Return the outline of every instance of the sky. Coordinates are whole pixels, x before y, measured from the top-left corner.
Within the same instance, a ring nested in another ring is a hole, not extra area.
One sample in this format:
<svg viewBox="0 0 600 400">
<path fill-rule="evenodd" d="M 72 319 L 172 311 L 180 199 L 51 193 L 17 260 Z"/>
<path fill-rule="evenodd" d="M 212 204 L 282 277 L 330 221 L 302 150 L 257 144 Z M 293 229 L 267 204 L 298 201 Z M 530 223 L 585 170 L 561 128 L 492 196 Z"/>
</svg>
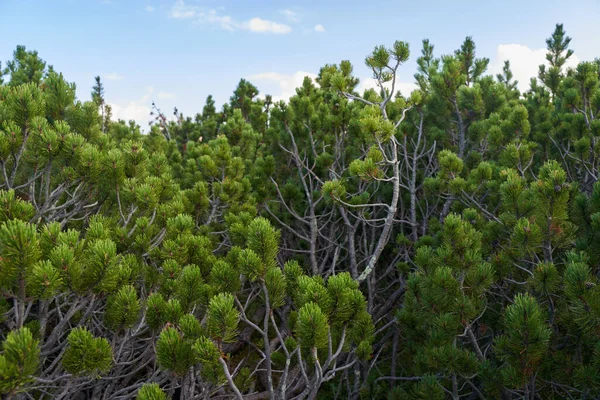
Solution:
<svg viewBox="0 0 600 400">
<path fill-rule="evenodd" d="M 537 74 L 538 65 L 544 63 L 545 40 L 553 31 L 556 23 L 563 23 L 575 52 L 569 64 L 600 57 L 600 1 L 515 0 L 493 1 L 488 0 L 370 1 L 344 0 L 0 0 L 0 60 L 4 63 L 10 59 L 17 45 L 25 45 L 28 50 L 37 50 L 42 58 L 77 85 L 77 95 L 80 100 L 89 101 L 95 75 L 104 80 L 106 101 L 112 105 L 115 118 L 134 119 L 143 127 L 147 127 L 152 100 L 168 115 L 176 107 L 188 117 L 201 111 L 207 96 L 211 93 L 219 106 L 228 100 L 240 79 L 245 78 L 257 86 L 262 95 L 271 94 L 276 100 L 289 98 L 305 76 L 314 77 L 323 65 L 351 60 L 362 89 L 375 86 L 363 59 L 377 45 L 391 46 L 396 39 L 410 43 L 411 57 L 399 70 L 400 91 L 407 96 L 415 86 L 413 77 L 423 38 L 428 38 L 435 46 L 435 56 L 451 53 L 460 46 L 466 36 L 472 36 L 477 46 L 477 56 L 490 58 L 490 73 L 500 73 L 504 60 L 508 59 L 521 90 L 527 89 L 530 78 Z"/>
</svg>

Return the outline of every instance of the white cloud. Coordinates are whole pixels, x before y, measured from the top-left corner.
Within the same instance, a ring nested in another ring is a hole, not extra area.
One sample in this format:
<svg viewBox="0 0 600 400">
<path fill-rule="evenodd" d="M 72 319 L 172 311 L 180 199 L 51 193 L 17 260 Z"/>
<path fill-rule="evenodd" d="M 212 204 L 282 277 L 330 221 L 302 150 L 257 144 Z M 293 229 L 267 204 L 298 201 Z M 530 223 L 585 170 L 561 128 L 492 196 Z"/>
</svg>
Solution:
<svg viewBox="0 0 600 400">
<path fill-rule="evenodd" d="M 316 26 L 315 24 L 314 30 L 317 32 L 321 33 L 325 32 L 325 29 L 323 25 L 321 24 L 317 24 Z"/>
<path fill-rule="evenodd" d="M 178 0 L 172 7 L 169 15 L 171 18 L 182 19 L 187 19 L 196 17 L 200 12 L 200 8 L 196 6 L 192 6 L 188 5 L 182 0 Z"/>
<path fill-rule="evenodd" d="M 108 101 L 112 109 L 113 117 L 114 120 L 122 119 L 126 121 L 133 120 L 143 128 L 147 128 L 149 121 L 153 118 L 150 116 L 151 108 L 151 97 L 154 92 L 154 88 L 150 86 L 146 88 L 146 92 L 140 99 L 126 102 L 125 104 Z"/>
<path fill-rule="evenodd" d="M 165 92 L 159 92 L 158 94 L 158 98 L 161 99 L 174 99 L 175 97 L 175 95 L 171 93 Z"/>
<path fill-rule="evenodd" d="M 206 10 L 201 7 L 187 4 L 182 0 L 178 0 L 172 7 L 169 14 L 170 17 L 176 19 L 190 19 L 200 23 L 217 25 L 224 29 L 229 31 L 242 30 L 258 33 L 286 34 L 291 32 L 291 27 L 274 21 L 262 19 L 257 17 L 244 21 L 240 22 L 228 15 L 222 15 L 217 10 L 213 9 Z"/>
<path fill-rule="evenodd" d="M 287 19 L 292 22 L 299 22 L 301 18 L 300 17 L 299 13 L 296 12 L 288 9 L 284 9 L 286 10 L 282 10 L 279 12 L 287 18 L 285 19 Z"/>
<path fill-rule="evenodd" d="M 296 88 L 301 87 L 305 76 L 307 76 L 315 81 L 317 74 L 303 71 L 299 71 L 293 74 L 282 74 L 274 72 L 268 72 L 247 76 L 245 79 L 249 80 L 259 88 L 262 98 L 266 94 L 271 94 L 274 102 L 282 100 L 287 101 L 296 94 Z M 406 97 L 418 87 L 415 83 L 405 82 L 396 82 L 395 91 L 401 91 L 402 95 Z M 365 78 L 360 80 L 360 84 L 357 90 L 361 95 L 366 90 L 371 88 L 380 91 L 374 78 Z M 386 84 L 386 87 L 390 88 L 392 84 Z"/>
<path fill-rule="evenodd" d="M 495 75 L 502 72 L 503 65 L 505 60 L 509 60 L 511 70 L 514 76 L 513 79 L 518 81 L 518 89 L 522 92 L 528 91 L 530 84 L 530 79 L 538 76 L 539 65 L 549 65 L 545 57 L 547 50 L 544 48 L 536 49 L 532 49 L 526 46 L 517 44 L 502 44 L 498 46 L 496 56 L 491 63 L 489 71 Z M 572 55 L 566 63 L 566 67 L 575 67 L 580 61 L 576 55 Z"/>
<path fill-rule="evenodd" d="M 219 15 L 216 10 L 212 9 L 207 12 L 199 14 L 199 22 L 204 22 L 206 23 L 219 25 L 221 28 L 229 31 L 233 31 L 237 29 L 238 25 L 230 16 L 226 15 Z"/>
<path fill-rule="evenodd" d="M 287 101 L 291 97 L 296 94 L 295 89 L 301 86 L 305 77 L 307 76 L 314 80 L 317 76 L 316 74 L 302 71 L 299 71 L 290 75 L 273 72 L 267 72 L 248 76 L 247 79 L 258 86 L 262 95 L 267 94 L 271 94 L 275 102 L 282 100 Z"/>
<path fill-rule="evenodd" d="M 380 88 L 377 82 L 374 78 L 370 77 L 361 79 L 358 87 L 357 92 L 362 95 L 366 89 L 374 89 L 379 94 Z M 410 95 L 410 93 L 418 87 L 415 82 L 410 82 L 396 81 L 394 91 L 401 91 L 402 96 L 406 97 Z M 384 83 L 384 87 L 391 89 L 391 82 L 389 82 L 385 84 Z"/>
<path fill-rule="evenodd" d="M 104 77 L 104 79 L 111 81 L 116 81 L 123 80 L 124 78 L 123 76 L 115 72 L 107 74 Z"/>
<path fill-rule="evenodd" d="M 151 5 L 147 5 L 145 8 L 145 10 L 149 12 L 152 12 L 156 9 Z"/>
<path fill-rule="evenodd" d="M 291 29 L 288 25 L 282 24 L 267 20 L 256 17 L 251 19 L 240 24 L 240 28 L 248 30 L 252 32 L 263 33 L 285 34 L 290 33 Z"/>
</svg>

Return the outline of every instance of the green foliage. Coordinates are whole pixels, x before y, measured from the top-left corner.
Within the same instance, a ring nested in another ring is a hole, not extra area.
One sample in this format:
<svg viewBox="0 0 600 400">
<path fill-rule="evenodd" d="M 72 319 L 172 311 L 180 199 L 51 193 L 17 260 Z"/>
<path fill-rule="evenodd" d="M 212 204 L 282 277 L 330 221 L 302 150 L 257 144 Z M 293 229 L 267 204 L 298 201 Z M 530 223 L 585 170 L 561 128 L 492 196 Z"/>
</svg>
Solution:
<svg viewBox="0 0 600 400">
<path fill-rule="evenodd" d="M 539 306 L 533 297 L 519 294 L 514 298 L 514 303 L 506 308 L 505 321 L 506 333 L 497 339 L 496 344 L 500 357 L 505 363 L 502 373 L 506 383 L 512 387 L 518 387 L 523 384 L 535 373 L 548 349 L 549 340 L 551 335 L 551 331 L 546 324 Z"/>
<path fill-rule="evenodd" d="M 35 381 L 34 374 L 36 374 L 40 366 L 40 356 L 39 341 L 34 338 L 31 332 L 28 328 L 21 328 L 21 329 L 10 332 L 2 344 L 2 351 L 0 355 L 0 393 L 5 394 L 13 394 L 18 391 L 22 390 L 24 386 Z"/>
<path fill-rule="evenodd" d="M 301 347 L 306 349 L 323 348 L 327 345 L 328 329 L 328 322 L 326 316 L 318 305 L 312 302 L 308 302 L 300 308 L 296 325 L 296 333 Z"/>
<path fill-rule="evenodd" d="M 156 355 L 158 363 L 162 368 L 170 371 L 180 376 L 184 376 L 188 371 L 190 367 L 194 364 L 194 360 L 191 343 L 183 338 L 179 332 L 174 327 L 169 327 L 161 332 L 156 344 Z"/>
<path fill-rule="evenodd" d="M 241 79 L 228 103 L 218 110 L 211 95 L 200 113 L 188 118 L 175 109 L 171 119 L 152 103 L 154 121 L 146 133 L 133 122 L 113 121 L 102 80 L 95 78 L 90 101 L 77 100 L 75 87 L 31 50 L 19 45 L 0 75 L 0 338 L 0 392 L 7 397 L 91 397 L 157 399 L 180 396 L 302 398 L 510 398 L 594 398 L 600 396 L 600 297 L 598 281 L 600 226 L 600 65 L 597 60 L 565 68 L 574 57 L 564 26 L 558 24 L 547 42 L 547 63 L 522 95 L 508 61 L 497 76 L 488 75 L 489 59 L 478 56 L 474 39 L 468 36 L 455 51 L 439 57 L 426 39 L 417 58 L 416 91 L 400 93 L 401 67 L 410 57 L 409 44 L 401 41 L 375 48 L 364 60 L 377 87 L 361 92 L 350 61 L 324 65 L 316 78 L 306 77 L 287 102 L 261 95 L 253 83 Z"/>
<path fill-rule="evenodd" d="M 13 54 L 13 60 L 7 62 L 7 65 L 3 73 L 10 76 L 9 85 L 17 86 L 26 83 L 32 83 L 39 84 L 42 79 L 46 67 L 46 63 L 38 57 L 37 51 L 27 51 L 25 46 L 17 46 L 17 47 Z"/>
<path fill-rule="evenodd" d="M 140 303 L 135 288 L 131 284 L 120 288 L 118 292 L 109 297 L 107 303 L 107 309 L 105 315 L 107 320 L 107 324 L 115 329 L 131 328 L 138 319 L 138 315 L 140 310 Z"/>
<path fill-rule="evenodd" d="M 167 400 L 166 394 L 161 390 L 159 385 L 155 383 L 145 383 L 140 389 L 137 394 L 136 399 L 139 400 Z"/>
<path fill-rule="evenodd" d="M 269 221 L 263 218 L 257 218 L 251 222 L 248 228 L 247 245 L 248 249 L 252 250 L 260 257 L 264 267 L 264 272 L 275 266 L 276 258 L 279 246 L 279 232 L 274 229 L 269 222 Z"/>
<path fill-rule="evenodd" d="M 160 293 L 153 293 L 148 297 L 146 307 L 146 320 L 148 325 L 151 329 L 156 330 L 160 329 L 168 319 L 168 310 L 167 303 L 163 297 Z"/>
<path fill-rule="evenodd" d="M 14 190 L 6 191 L 0 189 L 0 222 L 3 222 L 14 219 L 26 221 L 31 219 L 34 215 L 35 212 L 32 204 L 23 200 L 16 198 Z"/>
<path fill-rule="evenodd" d="M 188 265 L 182 270 L 180 275 L 175 284 L 176 288 L 175 290 L 177 299 L 181 302 L 182 308 L 185 310 L 190 310 L 201 301 L 203 292 L 202 291 L 202 286 L 203 280 L 200 268 L 194 265 Z"/>
<path fill-rule="evenodd" d="M 48 300 L 55 296 L 62 287 L 62 278 L 59 271 L 48 261 L 41 261 L 43 262 L 36 263 L 26 278 L 27 292 L 37 298 Z"/>
<path fill-rule="evenodd" d="M 206 337 L 199 337 L 193 345 L 193 350 L 196 358 L 202 365 L 202 374 L 206 379 L 218 385 L 224 381 L 224 376 L 223 371 L 218 361 L 221 356 L 219 349 L 216 344 Z"/>
<path fill-rule="evenodd" d="M 19 220 L 11 220 L 5 222 L 0 225 L 0 281 L 4 286 L 9 288 L 17 281 L 24 278 L 38 260 L 40 256 L 39 241 L 35 225 L 30 224 Z"/>
<path fill-rule="evenodd" d="M 220 293 L 210 300 L 207 311 L 207 329 L 210 336 L 215 340 L 219 342 L 230 342 L 234 340 L 237 335 L 237 327 L 239 319 L 239 314 L 234 305 L 234 300 L 233 296 L 227 293 Z"/>
<path fill-rule="evenodd" d="M 114 291 L 117 287 L 120 269 L 119 262 L 120 258 L 117 254 L 116 244 L 111 239 L 96 239 L 88 246 L 85 259 L 86 259 L 85 268 L 83 272 L 83 278 L 85 286 L 96 293 L 104 292 L 109 293 Z"/>
<path fill-rule="evenodd" d="M 285 277 L 281 269 L 277 267 L 272 267 L 267 273 L 265 277 L 265 285 L 267 289 L 269 297 L 269 301 L 272 308 L 277 308 L 281 307 L 285 304 L 286 294 L 286 282 Z"/>
<path fill-rule="evenodd" d="M 343 184 L 339 181 L 335 180 L 336 181 L 329 181 L 324 183 L 322 190 L 323 194 L 328 201 L 332 202 L 336 202 L 343 201 L 346 194 L 346 190 Z"/>
<path fill-rule="evenodd" d="M 108 341 L 104 338 L 96 338 L 86 328 L 75 328 L 68 334 L 68 345 L 62 360 L 62 364 L 66 371 L 72 374 L 89 376 L 94 378 L 100 376 L 109 372 L 113 365 L 112 350 Z"/>
<path fill-rule="evenodd" d="M 186 314 L 180 318 L 178 322 L 178 325 L 185 338 L 190 340 L 194 340 L 200 337 L 204 334 L 204 330 L 200 323 L 193 314 Z"/>
</svg>

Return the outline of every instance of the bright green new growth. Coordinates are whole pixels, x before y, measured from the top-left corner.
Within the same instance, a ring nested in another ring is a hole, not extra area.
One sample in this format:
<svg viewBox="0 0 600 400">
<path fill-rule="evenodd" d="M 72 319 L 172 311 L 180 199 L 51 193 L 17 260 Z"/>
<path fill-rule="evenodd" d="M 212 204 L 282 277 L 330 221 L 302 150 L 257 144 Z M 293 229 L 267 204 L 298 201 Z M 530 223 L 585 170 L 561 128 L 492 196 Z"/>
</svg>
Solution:
<svg viewBox="0 0 600 400">
<path fill-rule="evenodd" d="M 140 310 L 140 303 L 134 287 L 130 285 L 124 286 L 116 293 L 110 296 L 107 301 L 106 319 L 108 324 L 115 329 L 122 329 L 131 328 L 138 318 L 138 314 Z"/>
<path fill-rule="evenodd" d="M 161 390 L 159 385 L 155 383 L 147 383 L 142 386 L 138 392 L 136 399 L 139 400 L 167 400 L 166 394 Z"/>
<path fill-rule="evenodd" d="M 218 342 L 230 342 L 234 340 L 237 334 L 237 327 L 239 319 L 239 314 L 234 308 L 234 298 L 229 294 L 221 293 L 211 299 L 207 311 L 207 327 L 209 335 Z"/>
<path fill-rule="evenodd" d="M 327 318 L 321 309 L 317 304 L 310 302 L 300 308 L 296 325 L 296 333 L 300 340 L 300 345 L 304 348 L 308 349 L 317 348 L 324 348 L 327 344 Z"/>
<path fill-rule="evenodd" d="M 39 372 L 40 362 L 40 356 L 39 341 L 34 338 L 30 330 L 26 327 L 15 331 L 10 332 L 2 344 L 0 356 L 0 393 L 7 395 L 12 395 L 23 389 L 28 384 L 33 383 L 35 379 L 34 375 Z"/>
<path fill-rule="evenodd" d="M 183 338 L 179 331 L 171 326 L 162 331 L 157 341 L 156 350 L 157 361 L 162 368 L 169 370 L 180 376 L 185 375 L 190 367 L 194 364 L 194 360 L 191 343 Z"/>
<path fill-rule="evenodd" d="M 62 364 L 66 371 L 73 374 L 84 375 L 92 377 L 98 377 L 110 371 L 113 365 L 112 350 L 108 341 L 104 338 L 98 338 L 93 336 L 91 332 L 84 328 L 75 328 L 69 334 L 67 339 L 68 343 L 62 362 Z"/>
</svg>

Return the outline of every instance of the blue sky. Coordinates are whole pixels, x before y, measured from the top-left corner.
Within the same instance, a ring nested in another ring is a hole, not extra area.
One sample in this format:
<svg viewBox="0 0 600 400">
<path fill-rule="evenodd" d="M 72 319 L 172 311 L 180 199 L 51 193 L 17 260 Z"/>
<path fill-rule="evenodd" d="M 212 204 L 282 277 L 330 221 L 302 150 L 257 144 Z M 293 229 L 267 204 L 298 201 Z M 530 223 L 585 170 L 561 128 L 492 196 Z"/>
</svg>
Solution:
<svg viewBox="0 0 600 400">
<path fill-rule="evenodd" d="M 372 84 L 363 62 L 365 56 L 377 44 L 391 45 L 396 39 L 410 42 L 412 57 L 401 70 L 401 91 L 411 91 L 416 60 L 423 38 L 429 38 L 436 47 L 436 55 L 448 53 L 459 47 L 465 36 L 473 35 L 479 56 L 491 58 L 490 72 L 498 72 L 504 59 L 510 59 L 516 76 L 524 87 L 544 59 L 545 38 L 549 36 L 557 22 L 564 23 L 575 53 L 572 63 L 600 56 L 600 2 L 596 0 L 581 0 L 576 3 L 556 0 L 498 1 L 381 1 L 331 0 L 309 1 L 154 0 L 0 0 L 0 60 L 7 61 L 18 44 L 37 50 L 42 58 L 77 84 L 79 99 L 88 100 L 95 75 L 104 77 L 107 100 L 114 106 L 116 116 L 127 119 L 132 118 L 145 126 L 152 99 L 167 113 L 175 106 L 189 116 L 200 111 L 208 94 L 213 94 L 218 104 L 226 102 L 241 77 L 249 78 L 262 92 L 286 99 L 305 74 L 316 74 L 322 65 L 348 59 L 355 65 L 355 71 L 365 88 Z"/>
</svg>

